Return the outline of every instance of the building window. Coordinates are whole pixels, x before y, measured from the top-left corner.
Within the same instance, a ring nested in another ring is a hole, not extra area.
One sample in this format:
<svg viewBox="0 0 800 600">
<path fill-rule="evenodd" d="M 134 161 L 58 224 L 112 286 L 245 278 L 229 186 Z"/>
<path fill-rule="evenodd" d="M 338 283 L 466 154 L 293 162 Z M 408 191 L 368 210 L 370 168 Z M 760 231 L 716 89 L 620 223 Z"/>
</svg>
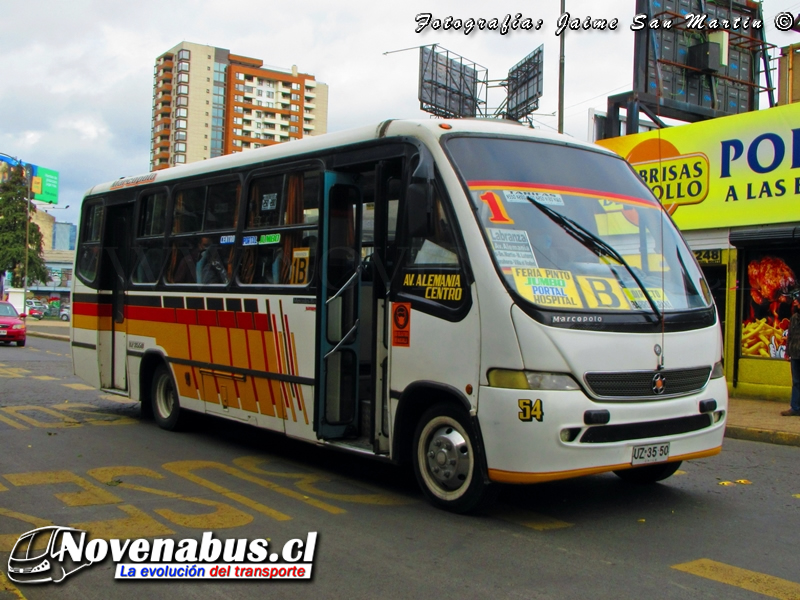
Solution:
<svg viewBox="0 0 800 600">
<path fill-rule="evenodd" d="M 178 71 L 181 72 L 185 71 L 189 71 L 190 67 L 188 62 L 179 62 L 178 65 Z"/>
<path fill-rule="evenodd" d="M 187 121 L 184 119 L 179 119 L 175 121 L 175 128 L 178 129 L 186 129 L 187 127 Z"/>
<path fill-rule="evenodd" d="M 233 119 L 233 123 L 237 125 L 242 125 L 243 123 L 243 118 L 241 117 L 236 117 Z"/>
<path fill-rule="evenodd" d="M 176 100 L 176 105 L 179 106 L 188 106 L 188 97 L 186 96 L 178 96 Z"/>
<path fill-rule="evenodd" d="M 299 94 L 293 94 L 295 93 L 291 94 L 291 100 L 295 101 L 299 101 L 300 99 L 300 98 Z"/>
<path fill-rule="evenodd" d="M 238 72 L 235 75 L 236 80 L 244 81 L 245 80 L 245 76 L 244 73 Z"/>
<path fill-rule="evenodd" d="M 175 116 L 184 118 L 188 117 L 188 109 L 184 108 L 177 108 L 175 111 Z"/>
<path fill-rule="evenodd" d="M 174 140 L 179 141 L 185 141 L 187 138 L 187 133 L 184 131 L 176 131 L 174 135 Z"/>
<path fill-rule="evenodd" d="M 179 73 L 177 76 L 177 83 L 188 83 L 189 81 L 189 74 L 187 73 Z"/>
<path fill-rule="evenodd" d="M 290 115 L 290 121 L 295 122 L 297 122 L 299 119 L 298 115 Z"/>
<path fill-rule="evenodd" d="M 178 52 L 178 60 L 181 61 L 189 60 L 190 58 L 190 51 L 186 49 L 183 49 Z"/>
<path fill-rule="evenodd" d="M 174 152 L 186 152 L 186 145 L 184 142 L 174 143 Z"/>
<path fill-rule="evenodd" d="M 290 126 L 289 129 L 290 132 L 297 133 L 298 131 L 298 127 L 294 126 Z"/>
<path fill-rule="evenodd" d="M 175 164 L 184 164 L 186 161 L 186 156 L 182 154 L 175 155 L 174 160 Z"/>
<path fill-rule="evenodd" d="M 187 85 L 178 85 L 177 88 L 177 94 L 182 95 L 187 95 L 189 92 L 189 86 Z"/>
<path fill-rule="evenodd" d="M 296 112 L 300 111 L 299 110 L 299 106 L 297 105 L 292 104 L 291 106 L 290 104 L 290 110 Z"/>
<path fill-rule="evenodd" d="M 292 89 L 295 90 L 299 90 L 300 88 L 300 84 L 298 83 L 292 83 L 291 86 Z"/>
<path fill-rule="evenodd" d="M 274 99 L 274 92 L 268 91 L 265 94 L 266 97 L 272 99 Z"/>
<path fill-rule="evenodd" d="M 234 95 L 234 101 L 239 102 L 243 102 L 244 100 L 244 99 L 242 95 Z"/>
</svg>

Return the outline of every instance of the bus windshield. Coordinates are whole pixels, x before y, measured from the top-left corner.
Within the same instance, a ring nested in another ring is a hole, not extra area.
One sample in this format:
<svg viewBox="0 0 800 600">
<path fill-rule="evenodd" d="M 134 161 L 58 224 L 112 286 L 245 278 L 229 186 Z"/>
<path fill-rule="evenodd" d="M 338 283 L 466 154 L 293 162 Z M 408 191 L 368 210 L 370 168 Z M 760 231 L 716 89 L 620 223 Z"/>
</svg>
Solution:
<svg viewBox="0 0 800 600">
<path fill-rule="evenodd" d="M 594 150 L 556 144 L 508 138 L 450 137 L 445 144 L 453 163 L 466 184 L 493 259 L 511 289 L 538 308 L 589 311 L 648 311 L 656 313 L 708 308 L 712 299 L 696 261 L 665 211 L 637 175 L 622 159 Z"/>
</svg>

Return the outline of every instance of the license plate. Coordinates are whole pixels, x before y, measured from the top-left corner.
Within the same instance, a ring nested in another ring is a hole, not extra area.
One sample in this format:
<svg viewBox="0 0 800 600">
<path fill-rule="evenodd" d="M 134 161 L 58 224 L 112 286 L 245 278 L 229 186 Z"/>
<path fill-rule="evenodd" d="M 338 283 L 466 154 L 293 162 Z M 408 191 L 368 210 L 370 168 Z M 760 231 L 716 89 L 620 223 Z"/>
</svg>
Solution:
<svg viewBox="0 0 800 600">
<path fill-rule="evenodd" d="M 7 332 L 6 330 L 0 330 L 0 336 L 4 336 L 8 333 Z"/>
<path fill-rule="evenodd" d="M 669 459 L 670 449 L 670 443 L 662 443 L 649 445 L 635 446 L 632 449 L 632 455 L 631 464 L 635 465 L 651 463 L 665 462 Z"/>
</svg>

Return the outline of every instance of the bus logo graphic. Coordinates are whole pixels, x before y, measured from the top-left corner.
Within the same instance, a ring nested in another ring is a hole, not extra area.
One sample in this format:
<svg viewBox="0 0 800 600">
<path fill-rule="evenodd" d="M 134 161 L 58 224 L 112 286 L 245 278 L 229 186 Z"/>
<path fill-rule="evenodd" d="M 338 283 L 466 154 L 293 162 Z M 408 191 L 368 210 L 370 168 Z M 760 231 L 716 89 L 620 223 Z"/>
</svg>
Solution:
<svg viewBox="0 0 800 600">
<path fill-rule="evenodd" d="M 74 543 L 74 538 L 85 538 L 86 531 L 68 527 L 46 526 L 22 534 L 14 546 L 8 561 L 8 578 L 17 583 L 59 583 L 68 576 L 82 568 L 92 564 L 92 560 L 84 559 L 78 562 L 71 560 L 64 549 L 65 544 Z"/>
</svg>

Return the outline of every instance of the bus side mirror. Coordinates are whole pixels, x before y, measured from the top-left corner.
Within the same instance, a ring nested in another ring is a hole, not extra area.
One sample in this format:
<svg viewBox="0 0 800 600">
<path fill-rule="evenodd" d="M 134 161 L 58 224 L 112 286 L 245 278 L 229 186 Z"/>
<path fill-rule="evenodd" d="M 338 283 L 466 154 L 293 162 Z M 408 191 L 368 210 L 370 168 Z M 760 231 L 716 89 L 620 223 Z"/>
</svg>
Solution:
<svg viewBox="0 0 800 600">
<path fill-rule="evenodd" d="M 413 183 L 408 186 L 406 196 L 406 220 L 409 238 L 425 238 L 430 237 L 431 232 L 431 220 L 430 216 L 431 208 L 431 196 L 432 189 L 430 185 L 426 183 Z"/>
</svg>

